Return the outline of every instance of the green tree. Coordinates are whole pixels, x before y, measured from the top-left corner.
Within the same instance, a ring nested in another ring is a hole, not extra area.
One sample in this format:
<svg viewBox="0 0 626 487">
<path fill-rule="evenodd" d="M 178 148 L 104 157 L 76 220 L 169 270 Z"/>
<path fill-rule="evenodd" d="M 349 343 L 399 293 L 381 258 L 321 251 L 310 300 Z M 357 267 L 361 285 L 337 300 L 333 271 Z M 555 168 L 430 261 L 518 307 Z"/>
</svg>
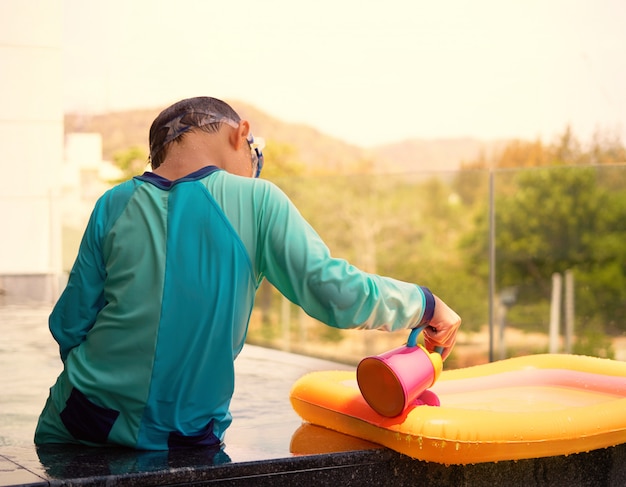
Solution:
<svg viewBox="0 0 626 487">
<path fill-rule="evenodd" d="M 276 141 L 270 139 L 263 150 L 264 158 L 264 166 L 261 174 L 264 179 L 275 181 L 290 177 L 298 177 L 304 174 L 306 169 L 305 165 L 300 160 L 296 146 Z"/>
<path fill-rule="evenodd" d="M 135 176 L 142 174 L 147 169 L 148 161 L 148 154 L 144 148 L 137 146 L 132 146 L 125 150 L 115 153 L 113 157 L 113 162 L 122 172 L 124 175 L 117 180 L 109 181 L 114 184 L 130 179 Z"/>
<path fill-rule="evenodd" d="M 600 323 L 613 323 L 615 327 L 626 328 L 626 311 L 623 304 L 626 300 L 626 252 L 622 243 L 626 238 L 626 229 L 623 224 L 626 218 L 626 190 L 611 191 L 598 184 L 598 167 L 577 167 L 540 169 L 504 174 L 513 181 L 505 181 L 505 187 L 515 186 L 515 192 L 498 193 L 496 200 L 496 280 L 498 289 L 515 285 L 519 290 L 518 303 L 527 305 L 549 300 L 551 292 L 551 277 L 553 273 L 574 270 L 577 284 L 577 310 L 585 319 Z M 487 220 L 484 216 L 477 220 L 476 229 L 470 232 L 463 242 L 464 251 L 472 263 L 483 261 L 487 251 Z M 489 271 L 486 265 L 474 267 L 482 273 Z"/>
</svg>

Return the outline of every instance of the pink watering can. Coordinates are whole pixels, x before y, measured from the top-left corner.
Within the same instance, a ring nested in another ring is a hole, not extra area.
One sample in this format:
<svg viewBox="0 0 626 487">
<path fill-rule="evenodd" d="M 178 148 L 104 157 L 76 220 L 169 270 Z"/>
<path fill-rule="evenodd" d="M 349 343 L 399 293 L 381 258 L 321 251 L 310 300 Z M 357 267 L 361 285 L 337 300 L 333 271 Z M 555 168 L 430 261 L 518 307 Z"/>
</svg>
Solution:
<svg viewBox="0 0 626 487">
<path fill-rule="evenodd" d="M 366 401 L 378 414 L 388 417 L 400 416 L 407 407 L 417 403 L 433 405 L 440 405 L 437 398 L 432 392 L 428 398 L 419 399 L 436 382 L 443 368 L 443 361 L 441 355 L 443 348 L 437 347 L 433 353 L 429 353 L 422 345 L 417 344 L 417 338 L 419 334 L 427 325 L 423 325 L 412 330 L 409 336 L 406 346 L 402 346 L 379 355 L 363 358 L 357 368 L 357 380 L 361 393 Z"/>
</svg>

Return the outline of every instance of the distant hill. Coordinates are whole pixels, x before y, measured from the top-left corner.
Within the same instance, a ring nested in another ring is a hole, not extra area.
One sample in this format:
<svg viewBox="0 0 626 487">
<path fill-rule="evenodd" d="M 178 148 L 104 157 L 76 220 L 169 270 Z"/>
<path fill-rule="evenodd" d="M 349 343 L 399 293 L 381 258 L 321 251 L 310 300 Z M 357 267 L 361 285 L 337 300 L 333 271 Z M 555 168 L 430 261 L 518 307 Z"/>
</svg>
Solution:
<svg viewBox="0 0 626 487">
<path fill-rule="evenodd" d="M 112 160 L 115 153 L 136 146 L 142 147 L 148 150 L 148 130 L 153 119 L 157 116 L 161 109 L 153 109 L 137 110 L 118 112 L 113 112 L 95 115 L 70 113 L 65 115 L 64 124 L 65 133 L 82 132 L 90 132 L 102 134 L 103 156 L 104 160 Z"/>
<path fill-rule="evenodd" d="M 250 121 L 255 133 L 264 137 L 267 142 L 275 141 L 292 146 L 297 150 L 298 160 L 308 167 L 330 172 L 347 173 L 367 161 L 371 172 L 380 173 L 395 172 L 445 171 L 458 169 L 463 161 L 472 161 L 483 151 L 492 151 L 495 144 L 467 138 L 449 139 L 412 139 L 368 149 L 349 144 L 305 125 L 284 122 L 265 113 L 250 105 L 235 101 L 229 101 L 239 114 Z M 134 110 L 92 115 L 70 113 L 65 115 L 65 132 L 96 132 L 103 136 L 103 159 L 112 160 L 115 153 L 136 145 L 148 149 L 148 131 L 152 121 L 165 106 L 151 109 Z"/>
<path fill-rule="evenodd" d="M 504 141 L 487 142 L 471 138 L 420 139 L 416 138 L 376 147 L 374 151 L 383 159 L 387 160 L 389 165 L 388 170 L 395 172 L 446 171 L 458 170 L 463 162 L 473 162 L 482 154 L 488 156 L 505 145 Z"/>
</svg>

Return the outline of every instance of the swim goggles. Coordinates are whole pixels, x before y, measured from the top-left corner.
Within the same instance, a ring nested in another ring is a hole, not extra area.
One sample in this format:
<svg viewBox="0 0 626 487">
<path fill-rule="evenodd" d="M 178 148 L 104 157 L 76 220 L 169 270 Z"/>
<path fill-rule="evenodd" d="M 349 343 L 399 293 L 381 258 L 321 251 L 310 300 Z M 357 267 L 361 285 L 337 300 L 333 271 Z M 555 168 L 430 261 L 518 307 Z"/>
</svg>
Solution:
<svg viewBox="0 0 626 487">
<path fill-rule="evenodd" d="M 254 177 L 258 178 L 260 174 L 263 167 L 264 161 L 262 150 L 265 146 L 265 142 L 263 138 L 259 137 L 255 139 L 251 132 L 247 135 L 247 142 L 250 147 L 253 167 Z"/>
</svg>

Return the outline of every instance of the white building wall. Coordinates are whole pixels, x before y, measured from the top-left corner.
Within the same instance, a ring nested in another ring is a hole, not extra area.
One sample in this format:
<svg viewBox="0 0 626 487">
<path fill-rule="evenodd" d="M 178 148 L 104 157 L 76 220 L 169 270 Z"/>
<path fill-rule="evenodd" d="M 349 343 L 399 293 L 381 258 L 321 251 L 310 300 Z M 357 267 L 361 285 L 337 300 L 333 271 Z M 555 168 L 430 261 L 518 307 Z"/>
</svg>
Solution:
<svg viewBox="0 0 626 487">
<path fill-rule="evenodd" d="M 61 48 L 62 22 L 62 0 L 0 0 L 0 172 L 2 179 L 0 198 L 0 295 L 52 300 L 56 298 L 61 267 L 59 208 L 57 202 L 63 147 L 62 68 Z"/>
</svg>

